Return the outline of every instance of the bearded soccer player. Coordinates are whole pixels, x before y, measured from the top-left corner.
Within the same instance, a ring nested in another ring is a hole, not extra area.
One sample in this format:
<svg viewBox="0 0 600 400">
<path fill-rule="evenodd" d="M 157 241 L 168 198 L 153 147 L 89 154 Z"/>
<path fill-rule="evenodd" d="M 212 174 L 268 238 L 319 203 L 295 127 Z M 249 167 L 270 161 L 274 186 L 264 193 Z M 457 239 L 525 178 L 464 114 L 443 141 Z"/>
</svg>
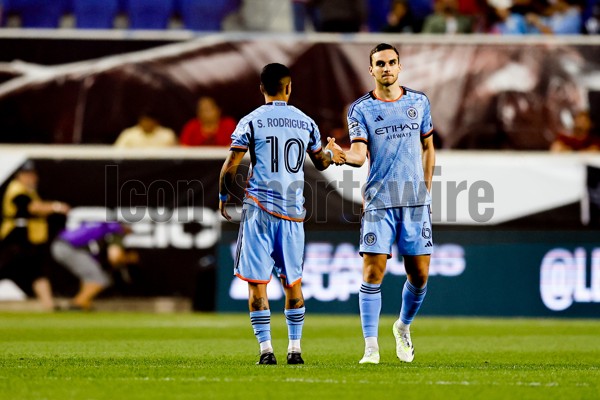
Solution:
<svg viewBox="0 0 600 400">
<path fill-rule="evenodd" d="M 398 51 L 391 45 L 383 43 L 378 45 L 371 51 L 369 71 L 375 82 L 375 89 L 361 97 L 350 106 L 347 118 L 351 143 L 351 149 L 346 152 L 346 164 L 357 167 L 362 166 L 368 156 L 370 169 L 364 192 L 364 207 L 361 225 L 360 252 L 363 258 L 363 281 L 359 293 L 361 322 L 365 341 L 365 351 L 360 363 L 378 364 L 380 359 L 378 340 L 378 328 L 381 305 L 381 286 L 393 243 L 397 244 L 399 252 L 403 257 L 407 278 L 402 291 L 402 302 L 399 319 L 394 323 L 392 329 L 396 342 L 397 357 L 404 362 L 413 362 L 414 350 L 410 333 L 410 326 L 426 295 L 430 258 L 433 247 L 430 211 L 430 191 L 435 161 L 435 154 L 432 135 L 433 126 L 430 114 L 430 103 L 425 94 L 399 85 L 398 78 L 401 68 Z"/>
</svg>

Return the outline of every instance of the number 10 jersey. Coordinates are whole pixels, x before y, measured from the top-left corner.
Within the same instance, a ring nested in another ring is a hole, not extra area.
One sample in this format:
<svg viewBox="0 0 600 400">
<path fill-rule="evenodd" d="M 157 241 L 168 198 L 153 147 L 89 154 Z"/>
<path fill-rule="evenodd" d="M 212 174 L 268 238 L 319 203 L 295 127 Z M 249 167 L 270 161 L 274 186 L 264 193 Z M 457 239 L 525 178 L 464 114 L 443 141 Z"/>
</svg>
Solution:
<svg viewBox="0 0 600 400">
<path fill-rule="evenodd" d="M 314 121 L 298 109 L 282 101 L 274 101 L 258 108 L 240 120 L 232 136 L 231 151 L 250 151 L 251 164 L 244 202 L 245 206 L 256 206 L 277 217 L 299 222 L 304 220 L 305 215 L 303 190 L 304 186 L 304 164 L 307 152 L 318 153 L 321 149 L 321 140 L 318 128 Z"/>
</svg>

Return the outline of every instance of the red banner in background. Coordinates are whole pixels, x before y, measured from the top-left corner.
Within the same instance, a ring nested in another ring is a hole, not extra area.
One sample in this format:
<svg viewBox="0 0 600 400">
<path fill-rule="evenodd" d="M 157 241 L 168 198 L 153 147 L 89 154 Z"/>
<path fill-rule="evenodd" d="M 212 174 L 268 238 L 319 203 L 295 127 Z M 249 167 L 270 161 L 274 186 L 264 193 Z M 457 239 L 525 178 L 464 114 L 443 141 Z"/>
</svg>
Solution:
<svg viewBox="0 0 600 400">
<path fill-rule="evenodd" d="M 500 43 L 496 40 L 432 40 L 394 36 L 384 36 L 372 41 L 342 40 L 329 36 L 327 40 L 311 40 L 302 37 L 233 39 L 227 36 L 216 35 L 128 54 L 57 66 L 41 66 L 14 62 L 2 68 L 5 81 L 0 86 L 0 140 L 4 142 L 77 143 L 112 143 L 123 128 L 133 125 L 142 110 L 154 109 L 163 124 L 179 132 L 184 123 L 194 116 L 196 99 L 205 95 L 213 96 L 228 115 L 238 119 L 262 103 L 258 79 L 261 68 L 272 61 L 290 65 L 294 80 L 292 103 L 314 118 L 325 136 L 345 128 L 344 108 L 374 85 L 368 71 L 370 49 L 380 41 L 388 41 L 398 47 L 403 68 L 399 79 L 401 84 L 427 94 L 431 101 L 434 122 L 445 148 L 462 148 L 544 150 L 548 148 L 555 135 L 569 120 L 568 115 L 588 106 L 589 93 L 600 88 L 600 50 L 591 43 L 541 40 L 530 40 L 523 44 Z"/>
</svg>

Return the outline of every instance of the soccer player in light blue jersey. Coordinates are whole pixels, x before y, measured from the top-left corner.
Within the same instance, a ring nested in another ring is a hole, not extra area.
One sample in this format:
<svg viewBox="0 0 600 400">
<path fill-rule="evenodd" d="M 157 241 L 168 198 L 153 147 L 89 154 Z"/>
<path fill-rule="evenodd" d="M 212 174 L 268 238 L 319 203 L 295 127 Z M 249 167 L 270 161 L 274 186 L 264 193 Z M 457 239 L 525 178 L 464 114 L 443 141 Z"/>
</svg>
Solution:
<svg viewBox="0 0 600 400">
<path fill-rule="evenodd" d="M 300 343 L 305 312 L 301 283 L 304 251 L 304 235 L 303 222 L 305 215 L 303 191 L 304 185 L 304 175 L 303 168 L 307 151 L 317 170 L 323 170 L 333 163 L 340 164 L 344 163 L 344 153 L 339 148 L 333 149 L 333 141 L 323 152 L 319 130 L 314 121 L 298 109 L 288 104 L 291 91 L 291 80 L 289 68 L 281 64 L 267 64 L 262 70 L 260 88 L 266 103 L 249 114 L 240 121 L 232 135 L 231 150 L 221 170 L 219 192 L 221 213 L 228 220 L 232 220 L 225 208 L 237 169 L 245 153 L 250 151 L 251 165 L 242 211 L 242 218 L 238 238 L 234 274 L 248 283 L 250 319 L 260 347 L 260 358 L 258 364 L 277 364 L 271 341 L 270 312 L 266 287 L 273 273 L 281 279 L 285 294 L 285 313 L 289 341 L 287 359 L 287 364 L 303 364 Z"/>
<path fill-rule="evenodd" d="M 360 253 L 363 257 L 363 281 L 359 293 L 361 321 L 365 343 L 365 353 L 360 363 L 379 364 L 378 327 L 381 305 L 381 285 L 393 242 L 397 243 L 399 252 L 403 256 L 407 277 L 402 293 L 402 304 L 399 318 L 393 325 L 392 330 L 396 340 L 396 354 L 401 361 L 411 362 L 415 356 L 410 334 L 410 325 L 418 311 L 426 294 L 430 257 L 433 245 L 430 212 L 430 190 L 435 160 L 429 100 L 424 94 L 399 85 L 397 81 L 401 68 L 398 51 L 392 45 L 381 43 L 371 51 L 369 70 L 375 81 L 375 89 L 355 101 L 350 107 L 348 113 L 348 123 L 351 147 L 346 153 L 346 164 L 360 168 L 369 157 L 370 170 L 364 190 L 364 207 L 361 225 Z"/>
</svg>

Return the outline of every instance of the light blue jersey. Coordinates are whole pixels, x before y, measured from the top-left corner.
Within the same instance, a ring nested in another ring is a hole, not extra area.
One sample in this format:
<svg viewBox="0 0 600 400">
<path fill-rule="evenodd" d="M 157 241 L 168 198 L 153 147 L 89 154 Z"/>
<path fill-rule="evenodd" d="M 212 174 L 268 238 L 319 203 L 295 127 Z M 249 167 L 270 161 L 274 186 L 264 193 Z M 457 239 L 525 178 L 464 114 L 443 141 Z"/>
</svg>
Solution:
<svg viewBox="0 0 600 400">
<path fill-rule="evenodd" d="M 277 217 L 295 221 L 303 221 L 305 215 L 303 191 L 304 187 L 304 164 L 307 150 L 316 154 L 321 148 L 320 133 L 314 121 L 298 109 L 282 101 L 277 101 L 261 106 L 249 114 L 240 121 L 232 135 L 231 151 L 250 151 L 251 159 L 251 167 L 244 201 L 245 207 L 249 205 L 256 206 Z"/>
<path fill-rule="evenodd" d="M 348 116 L 349 135 L 352 142 L 365 142 L 368 147 L 370 169 L 363 195 L 365 211 L 397 207 L 428 205 L 432 202 L 425 184 L 422 160 L 422 149 L 421 140 L 431 135 L 433 131 L 429 100 L 424 94 L 402 86 L 402 95 L 396 101 L 386 101 L 376 98 L 373 92 L 368 93 L 353 103 L 349 109 Z"/>
</svg>

